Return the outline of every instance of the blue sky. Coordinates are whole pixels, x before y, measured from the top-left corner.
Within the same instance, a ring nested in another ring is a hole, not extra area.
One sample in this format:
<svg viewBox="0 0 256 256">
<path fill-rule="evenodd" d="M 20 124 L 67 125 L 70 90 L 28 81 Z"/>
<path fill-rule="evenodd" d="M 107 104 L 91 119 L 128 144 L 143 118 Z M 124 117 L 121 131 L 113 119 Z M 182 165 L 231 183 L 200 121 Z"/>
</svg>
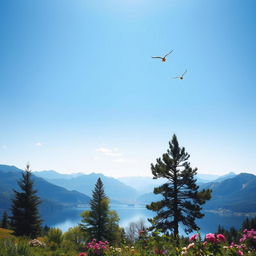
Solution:
<svg viewBox="0 0 256 256">
<path fill-rule="evenodd" d="M 102 0 L 95 1 L 85 0 L 2 0 L 0 4 L 0 163 L 15 165 L 23 169 L 29 161 L 33 170 L 41 170 L 52 169 L 63 172 L 101 172 L 109 176 L 150 175 L 150 163 L 154 163 L 156 158 L 166 151 L 171 136 L 176 133 L 180 143 L 190 153 L 192 166 L 198 168 L 200 173 L 210 173 L 221 174 L 231 171 L 238 172 L 246 171 L 256 174 L 256 99 L 256 80 L 255 75 L 256 53 L 255 14 L 256 2 L 252 0 Z M 174 49 L 166 63 L 150 57 L 154 55 L 162 55 Z M 171 79 L 188 69 L 188 71 L 183 81 Z"/>
</svg>

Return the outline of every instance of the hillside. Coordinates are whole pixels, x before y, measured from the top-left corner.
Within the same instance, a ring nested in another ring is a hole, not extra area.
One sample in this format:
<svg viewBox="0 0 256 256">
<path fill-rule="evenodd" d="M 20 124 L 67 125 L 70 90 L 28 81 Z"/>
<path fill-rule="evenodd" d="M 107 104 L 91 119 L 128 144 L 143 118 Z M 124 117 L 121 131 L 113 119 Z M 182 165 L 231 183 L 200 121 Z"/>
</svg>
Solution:
<svg viewBox="0 0 256 256">
<path fill-rule="evenodd" d="M 234 176 L 233 174 L 226 176 L 227 179 L 222 180 L 222 178 L 217 179 L 221 181 L 215 181 L 203 184 L 200 185 L 200 189 L 212 189 L 212 198 L 204 205 L 204 209 L 209 210 L 218 210 L 222 211 L 222 209 L 228 210 L 234 212 L 256 212 L 256 200 L 255 202 L 256 194 L 256 175 L 246 173 L 242 173 Z M 138 197 L 136 201 L 147 204 L 153 201 L 159 200 L 159 196 L 152 193 L 147 193 Z"/>
<path fill-rule="evenodd" d="M 44 170 L 43 172 L 44 178 L 48 181 L 56 185 L 64 187 L 70 190 L 76 190 L 87 195 L 91 195 L 93 189 L 98 178 L 100 177 L 103 181 L 106 194 L 112 201 L 117 201 L 125 203 L 133 203 L 136 199 L 138 192 L 131 187 L 126 185 L 118 180 L 114 178 L 105 176 L 102 174 L 92 173 L 87 175 L 85 174 L 77 176 L 79 177 L 75 177 L 71 174 L 69 175 L 63 174 L 59 174 L 55 171 L 55 176 L 62 177 L 57 179 L 49 178 L 47 174 Z M 35 172 L 34 174 L 39 176 L 42 175 L 42 172 Z M 50 177 L 52 177 L 53 175 L 52 171 Z"/>
<path fill-rule="evenodd" d="M 209 188 L 213 190 L 212 197 L 210 201 L 205 204 L 205 209 L 219 209 L 221 208 L 236 212 L 256 212 L 256 200 L 255 202 L 256 194 L 256 175 L 246 173 L 242 173 L 232 178 L 230 178 L 220 182 L 213 182 L 202 185 L 201 188 Z"/>
<path fill-rule="evenodd" d="M 42 202 L 40 209 L 43 212 L 52 211 L 60 209 L 64 207 L 73 207 L 77 205 L 82 203 L 84 204 L 89 202 L 90 198 L 82 193 L 75 191 L 70 191 L 66 189 L 56 185 L 50 183 L 42 178 L 37 177 L 33 175 L 34 184 L 37 191 L 38 196 L 41 198 Z M 6 210 L 10 208 L 11 200 L 13 193 L 13 189 L 19 190 L 17 182 L 21 177 L 22 170 L 15 167 L 14 166 L 0 165 L 0 211 Z"/>
</svg>

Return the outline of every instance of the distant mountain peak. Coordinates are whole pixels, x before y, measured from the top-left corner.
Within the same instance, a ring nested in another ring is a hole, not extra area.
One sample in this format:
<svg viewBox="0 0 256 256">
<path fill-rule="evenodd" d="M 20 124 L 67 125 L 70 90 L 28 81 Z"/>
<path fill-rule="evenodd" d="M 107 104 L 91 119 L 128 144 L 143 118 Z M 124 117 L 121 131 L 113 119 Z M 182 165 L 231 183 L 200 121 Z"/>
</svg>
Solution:
<svg viewBox="0 0 256 256">
<path fill-rule="evenodd" d="M 113 177 L 109 177 L 101 173 L 93 172 L 89 174 L 81 174 L 81 175 L 73 173 L 74 174 L 62 174 L 55 172 L 50 172 L 44 171 L 42 172 L 35 172 L 35 176 L 36 175 L 43 178 L 56 185 L 64 187 L 70 190 L 76 190 L 82 193 L 86 194 L 90 196 L 96 182 L 99 177 L 101 178 L 104 184 L 106 194 L 113 200 L 121 202 L 135 202 L 138 192 L 133 188 L 123 183 L 117 179 Z"/>
<path fill-rule="evenodd" d="M 221 176 L 215 180 L 213 181 L 216 182 L 221 182 L 228 179 L 233 178 L 238 175 L 233 172 L 230 172 L 226 174 L 222 176 Z"/>
<path fill-rule="evenodd" d="M 19 172 L 24 171 L 20 169 L 15 166 L 11 165 L 2 165 L 4 164 L 0 165 L 0 171 L 5 172 Z"/>
</svg>

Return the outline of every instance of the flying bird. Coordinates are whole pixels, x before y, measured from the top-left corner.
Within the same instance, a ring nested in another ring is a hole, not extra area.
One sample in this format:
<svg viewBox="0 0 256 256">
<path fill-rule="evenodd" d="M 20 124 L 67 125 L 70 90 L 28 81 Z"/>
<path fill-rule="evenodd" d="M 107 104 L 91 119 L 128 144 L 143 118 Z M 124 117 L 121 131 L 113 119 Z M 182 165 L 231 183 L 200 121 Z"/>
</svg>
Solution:
<svg viewBox="0 0 256 256">
<path fill-rule="evenodd" d="M 181 76 L 173 77 L 173 79 L 178 79 L 183 80 L 184 79 L 184 75 L 187 73 L 187 69 Z"/>
<path fill-rule="evenodd" d="M 166 62 L 168 60 L 165 58 L 173 52 L 173 50 L 171 51 L 162 57 L 160 56 L 152 56 L 152 58 L 157 58 L 162 60 L 162 62 Z"/>
</svg>

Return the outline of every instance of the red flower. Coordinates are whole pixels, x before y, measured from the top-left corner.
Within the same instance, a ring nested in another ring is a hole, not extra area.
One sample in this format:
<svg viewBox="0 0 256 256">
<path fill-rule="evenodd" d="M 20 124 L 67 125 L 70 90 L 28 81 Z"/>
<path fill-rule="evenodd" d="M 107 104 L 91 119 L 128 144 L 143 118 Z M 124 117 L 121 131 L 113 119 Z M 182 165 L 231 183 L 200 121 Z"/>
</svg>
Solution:
<svg viewBox="0 0 256 256">
<path fill-rule="evenodd" d="M 189 241 L 192 242 L 196 240 L 197 238 L 197 234 L 194 234 L 194 235 L 190 237 Z"/>
<path fill-rule="evenodd" d="M 214 242 L 212 243 L 216 242 L 216 239 L 215 234 L 211 233 L 207 234 L 205 239 L 209 242 Z"/>
<path fill-rule="evenodd" d="M 225 242 L 226 240 L 225 236 L 222 234 L 217 234 L 217 240 L 220 242 Z"/>
</svg>

